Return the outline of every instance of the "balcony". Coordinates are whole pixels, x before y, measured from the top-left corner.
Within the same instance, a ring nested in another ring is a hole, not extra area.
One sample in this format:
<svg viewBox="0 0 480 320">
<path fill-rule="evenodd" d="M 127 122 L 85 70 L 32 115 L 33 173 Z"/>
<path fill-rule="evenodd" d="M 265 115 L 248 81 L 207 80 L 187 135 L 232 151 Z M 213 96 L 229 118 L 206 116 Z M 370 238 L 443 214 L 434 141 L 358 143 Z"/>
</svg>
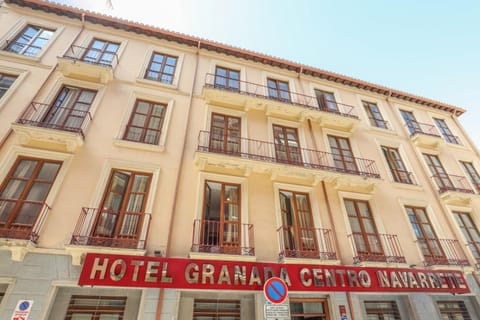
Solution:
<svg viewBox="0 0 480 320">
<path fill-rule="evenodd" d="M 467 244 L 475 260 L 475 266 L 477 270 L 480 270 L 480 241 L 469 241 Z"/>
<path fill-rule="evenodd" d="M 420 147 L 432 148 L 437 149 L 444 141 L 438 132 L 436 127 L 434 125 L 412 121 L 408 121 L 406 124 L 409 131 L 412 142 L 416 145 Z"/>
<path fill-rule="evenodd" d="M 195 162 L 202 170 L 223 171 L 221 170 L 239 171 L 239 173 L 247 174 L 254 172 L 270 174 L 272 178 L 281 177 L 304 179 L 319 181 L 335 182 L 339 188 L 350 185 L 357 189 L 364 187 L 371 190 L 374 184 L 379 183 L 380 175 L 374 160 L 352 157 L 346 161 L 342 161 L 335 155 L 331 153 L 304 148 L 290 147 L 290 153 L 284 152 L 285 146 L 269 142 L 252 139 L 242 138 L 229 139 L 227 144 L 219 147 L 218 138 L 212 139 L 210 132 L 201 131 L 198 138 L 197 152 L 195 156 Z"/>
<path fill-rule="evenodd" d="M 424 260 L 423 262 L 425 266 L 466 266 L 470 265 L 466 256 L 458 240 L 448 239 L 434 239 L 432 240 L 424 240 L 418 241 L 421 249 L 424 248 Z"/>
<path fill-rule="evenodd" d="M 305 227 L 296 228 L 295 226 L 281 226 L 277 230 L 280 246 L 280 251 L 279 255 L 280 259 L 291 258 L 315 259 L 324 260 L 338 260 L 335 247 L 334 233 L 329 229 Z"/>
<path fill-rule="evenodd" d="M 353 234 L 347 235 L 351 242 L 353 248 L 354 254 L 353 260 L 354 264 L 357 264 L 365 262 L 400 263 L 406 263 L 402 248 L 398 239 L 397 235 L 389 234 L 379 234 L 367 235 L 355 233 Z M 367 237 L 370 250 L 367 249 L 367 244 L 364 237 Z"/>
<path fill-rule="evenodd" d="M 471 187 L 466 177 L 462 176 L 447 174 L 436 174 L 431 177 L 435 182 L 438 188 L 438 191 L 442 200 L 449 204 L 455 204 L 462 205 L 469 204 L 475 195 L 475 191 Z"/>
<path fill-rule="evenodd" d="M 117 54 L 103 52 L 100 50 L 93 48 L 71 45 L 63 57 L 58 57 L 58 70 L 68 77 L 84 80 L 102 83 L 107 83 L 113 79 L 113 72 L 118 63 L 118 58 Z"/>
<path fill-rule="evenodd" d="M 238 221 L 224 221 L 204 220 L 194 219 L 191 251 L 198 253 L 207 253 L 233 255 L 255 256 L 254 243 L 254 229 L 252 224 L 239 223 Z"/>
<path fill-rule="evenodd" d="M 12 128 L 19 136 L 21 144 L 26 146 L 50 149 L 57 151 L 62 151 L 73 152 L 84 143 L 85 131 L 92 119 L 91 114 L 87 111 L 76 110 L 71 108 L 53 106 L 46 104 L 36 102 L 32 102 L 22 115 L 17 119 L 16 123 L 12 124 Z"/>
<path fill-rule="evenodd" d="M 0 212 L 0 238 L 8 239 L 25 240 L 31 241 L 32 243 L 37 244 L 39 237 L 39 232 L 42 228 L 50 208 L 46 203 L 40 203 L 24 201 L 22 208 L 26 208 L 25 210 L 21 210 L 12 221 L 9 221 L 10 212 L 6 211 Z M 0 208 L 4 209 L 13 208 L 17 202 L 16 200 L 0 200 Z"/>
<path fill-rule="evenodd" d="M 238 85 L 234 87 L 221 84 L 215 81 L 218 76 L 214 74 L 207 74 L 204 87 L 204 97 L 207 103 L 216 104 L 237 109 L 241 109 L 247 111 L 251 109 L 260 110 L 264 112 L 268 115 L 292 118 L 302 121 L 306 119 L 311 119 L 317 122 L 322 126 L 351 132 L 360 121 L 355 107 L 329 100 L 327 104 L 318 102 L 317 97 L 305 95 L 288 90 L 288 98 L 268 96 L 269 89 L 266 85 L 237 80 Z M 284 91 L 286 97 L 287 92 Z"/>
</svg>

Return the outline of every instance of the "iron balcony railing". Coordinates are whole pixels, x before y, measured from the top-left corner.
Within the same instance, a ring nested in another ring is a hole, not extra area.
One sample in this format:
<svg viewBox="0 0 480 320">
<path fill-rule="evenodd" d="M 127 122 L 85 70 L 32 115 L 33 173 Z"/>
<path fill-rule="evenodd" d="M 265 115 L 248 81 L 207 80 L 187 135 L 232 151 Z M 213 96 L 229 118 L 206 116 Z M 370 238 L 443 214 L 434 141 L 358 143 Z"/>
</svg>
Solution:
<svg viewBox="0 0 480 320">
<path fill-rule="evenodd" d="M 471 187 L 466 177 L 462 176 L 448 174 L 437 174 L 432 176 L 432 178 L 438 186 L 438 193 L 442 194 L 449 191 L 461 192 L 462 193 L 474 194 L 475 192 Z"/>
<path fill-rule="evenodd" d="M 238 221 L 225 221 L 207 220 L 195 219 L 193 227 L 191 252 L 201 252 L 225 254 L 243 255 L 254 256 L 255 254 L 254 241 L 254 229 L 252 224 L 239 223 Z"/>
<path fill-rule="evenodd" d="M 148 235 L 151 218 L 151 213 L 126 212 L 107 210 L 108 209 L 86 208 L 82 209 L 71 239 L 70 244 L 75 245 L 81 245 L 120 248 L 135 249 L 145 249 Z"/>
<path fill-rule="evenodd" d="M 410 120 L 406 120 L 406 126 L 408 127 L 410 134 L 410 136 L 415 136 L 413 135 L 420 134 L 427 135 L 436 137 L 441 138 L 441 137 L 438 131 L 435 126 L 431 124 L 421 123 L 416 121 Z"/>
<path fill-rule="evenodd" d="M 390 130 L 391 130 L 391 128 L 389 122 L 385 120 L 381 119 L 379 119 L 372 117 L 369 116 L 369 120 L 372 126 L 379 128 Z"/>
<path fill-rule="evenodd" d="M 280 248 L 279 258 L 304 258 L 326 260 L 337 260 L 337 252 L 336 254 L 334 235 L 332 230 L 319 228 L 287 226 L 283 225 L 277 229 L 279 238 Z"/>
<path fill-rule="evenodd" d="M 64 58 L 68 58 L 76 61 L 80 61 L 104 67 L 109 67 L 113 69 L 117 66 L 118 62 L 118 55 L 112 52 L 108 52 L 90 47 L 84 47 L 75 45 L 71 45 L 67 51 L 64 55 Z"/>
<path fill-rule="evenodd" d="M 37 102 L 32 102 L 29 106 L 17 120 L 16 122 L 20 124 L 65 131 L 81 134 L 82 138 L 85 138 L 85 131 L 92 119 L 90 112 L 86 111 L 77 110 L 70 107 L 59 107 Z"/>
<path fill-rule="evenodd" d="M 237 137 L 234 138 L 226 137 L 226 143 L 219 143 L 225 136 L 217 136 L 211 137 L 211 133 L 207 131 L 200 131 L 198 139 L 198 144 L 197 151 L 203 152 L 216 153 L 258 161 L 287 164 L 291 165 L 328 171 L 355 175 L 372 178 L 381 178 L 375 162 L 372 160 L 354 157 L 340 157 L 332 153 L 297 147 L 289 147 L 290 152 L 286 152 L 286 146 L 283 144 L 277 144 L 270 142 Z"/>
<path fill-rule="evenodd" d="M 454 144 L 461 145 L 461 141 L 458 136 L 455 136 L 451 134 L 444 133 L 442 134 L 445 140 L 449 143 Z"/>
<path fill-rule="evenodd" d="M 369 262 L 403 263 L 406 262 L 404 254 L 397 235 L 389 234 L 372 234 L 368 235 L 357 233 L 347 235 L 352 245 L 354 253 L 354 263 Z"/>
<path fill-rule="evenodd" d="M 412 172 L 406 170 L 392 169 L 392 174 L 394 178 L 395 182 L 399 182 L 400 183 L 416 185 L 417 184 L 414 176 Z"/>
<path fill-rule="evenodd" d="M 420 246 L 424 251 L 424 266 L 440 265 L 444 265 L 465 266 L 470 265 L 460 243 L 458 240 L 450 239 L 428 239 L 426 240 L 419 240 L 417 241 Z M 427 253 L 426 248 L 432 248 Z"/>
<path fill-rule="evenodd" d="M 350 118 L 359 119 L 354 106 L 336 102 L 336 101 L 325 100 L 319 99 L 314 96 L 310 96 L 290 91 L 281 90 L 282 95 L 279 95 L 277 90 L 261 84 L 238 80 L 227 79 L 226 77 L 213 74 L 206 74 L 205 87 L 232 92 L 236 92 L 240 94 L 266 99 L 275 100 L 305 108 L 327 112 Z M 268 94 L 272 89 L 277 94 Z"/>
<path fill-rule="evenodd" d="M 0 214 L 0 238 L 12 239 L 29 240 L 34 243 L 38 243 L 39 233 L 43 226 L 49 211 L 51 208 L 45 203 L 40 203 L 24 201 L 22 207 L 23 208 L 29 208 L 29 212 L 25 213 L 21 211 L 17 214 L 13 221 L 9 222 L 9 214 Z M 18 202 L 15 200 L 2 200 L 0 202 L 0 208 L 5 208 L 12 207 Z"/>
</svg>

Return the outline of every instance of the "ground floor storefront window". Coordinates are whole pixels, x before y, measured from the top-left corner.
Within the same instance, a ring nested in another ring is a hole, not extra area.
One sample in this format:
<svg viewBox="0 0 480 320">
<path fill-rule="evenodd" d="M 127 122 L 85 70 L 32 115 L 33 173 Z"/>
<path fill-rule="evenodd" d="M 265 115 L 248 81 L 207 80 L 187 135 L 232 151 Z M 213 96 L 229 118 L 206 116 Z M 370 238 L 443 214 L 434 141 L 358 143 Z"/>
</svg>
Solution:
<svg viewBox="0 0 480 320">
<path fill-rule="evenodd" d="M 305 319 L 314 320 L 330 320 L 328 305 L 326 299 L 305 298 L 290 298 L 290 311 L 292 320 L 301 320 Z"/>
<path fill-rule="evenodd" d="M 124 319 L 124 314 L 127 297 L 92 296 L 72 295 L 65 318 L 69 320 L 118 320 Z"/>
<path fill-rule="evenodd" d="M 437 301 L 437 305 L 440 312 L 441 318 L 443 320 L 472 320 L 463 301 Z"/>
<path fill-rule="evenodd" d="M 240 320 L 240 316 L 241 306 L 240 300 L 232 300 L 210 299 L 195 299 L 194 301 L 193 320 Z"/>
<path fill-rule="evenodd" d="M 401 319 L 397 305 L 395 301 L 364 301 L 365 308 L 367 316 L 367 320 L 401 320 Z"/>
</svg>

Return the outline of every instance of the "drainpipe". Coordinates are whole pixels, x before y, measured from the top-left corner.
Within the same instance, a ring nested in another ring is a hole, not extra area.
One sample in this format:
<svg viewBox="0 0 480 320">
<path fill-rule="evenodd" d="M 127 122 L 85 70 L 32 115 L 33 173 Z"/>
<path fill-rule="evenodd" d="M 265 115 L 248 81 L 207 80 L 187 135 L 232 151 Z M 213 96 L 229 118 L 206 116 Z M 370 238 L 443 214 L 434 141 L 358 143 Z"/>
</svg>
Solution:
<svg viewBox="0 0 480 320">
<path fill-rule="evenodd" d="M 184 161 L 186 148 L 186 144 L 188 135 L 188 128 L 189 128 L 193 97 L 197 76 L 199 60 L 199 52 L 201 48 L 201 41 L 198 41 L 197 49 L 196 54 L 196 60 L 194 74 L 191 90 L 190 90 L 188 106 L 189 106 L 185 119 L 185 132 L 183 140 L 183 145 L 180 157 L 180 165 L 177 174 L 174 193 L 174 200 L 170 214 L 170 220 L 168 230 L 168 235 L 166 248 L 165 253 L 165 257 L 169 256 L 170 247 L 172 235 L 172 231 L 174 224 L 173 222 L 174 220 L 177 202 L 179 201 L 179 193 L 178 193 L 180 182 L 181 175 L 182 171 L 181 169 Z M 155 319 L 160 320 L 163 306 L 164 288 L 160 288 L 159 296 L 157 303 L 156 315 Z"/>
<path fill-rule="evenodd" d="M 75 43 L 75 42 L 83 31 L 85 27 L 85 13 L 82 13 L 81 18 L 82 25 L 80 30 L 75 37 L 71 43 L 69 47 Z M 10 127 L 0 141 L 0 151 L 4 145 L 13 132 L 13 129 Z M 45 83 L 49 81 L 52 75 L 56 70 L 58 66 L 57 62 L 55 65 L 50 71 L 45 79 L 43 83 Z M 32 102 L 34 102 L 37 98 L 39 94 L 40 90 L 39 88 L 35 94 L 31 101 Z M 20 114 L 22 116 L 30 105 L 29 103 Z M 68 47 L 67 50 L 64 52 L 64 56 L 67 51 L 68 51 Z"/>
</svg>

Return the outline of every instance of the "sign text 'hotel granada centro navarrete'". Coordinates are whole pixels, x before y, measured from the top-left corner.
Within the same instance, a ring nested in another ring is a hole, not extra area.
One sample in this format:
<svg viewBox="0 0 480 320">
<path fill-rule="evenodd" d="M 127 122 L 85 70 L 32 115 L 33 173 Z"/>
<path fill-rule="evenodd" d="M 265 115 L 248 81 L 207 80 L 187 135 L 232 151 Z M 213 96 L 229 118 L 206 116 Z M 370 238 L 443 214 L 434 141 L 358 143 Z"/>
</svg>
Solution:
<svg viewBox="0 0 480 320">
<path fill-rule="evenodd" d="M 266 280 L 271 277 L 278 277 L 284 280 L 288 287 L 289 291 L 325 291 L 430 292 L 468 293 L 470 292 L 462 273 L 458 271 L 448 271 L 401 268 L 371 268 L 319 265 L 313 265 L 225 261 L 172 258 L 163 258 L 140 256 L 97 254 L 90 253 L 86 256 L 78 284 L 82 286 L 96 286 L 148 287 L 165 288 L 203 289 L 232 290 L 263 290 L 263 286 Z"/>
</svg>

